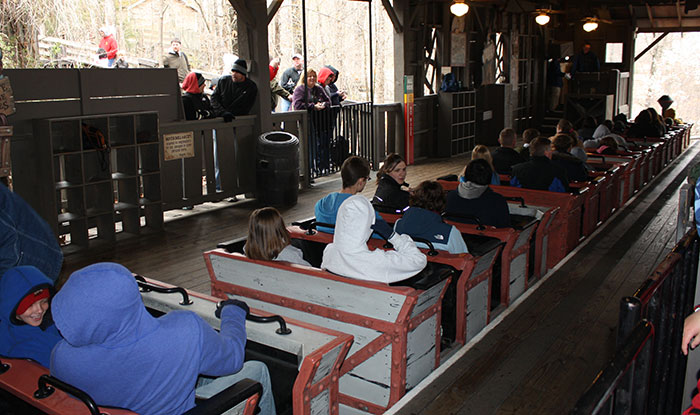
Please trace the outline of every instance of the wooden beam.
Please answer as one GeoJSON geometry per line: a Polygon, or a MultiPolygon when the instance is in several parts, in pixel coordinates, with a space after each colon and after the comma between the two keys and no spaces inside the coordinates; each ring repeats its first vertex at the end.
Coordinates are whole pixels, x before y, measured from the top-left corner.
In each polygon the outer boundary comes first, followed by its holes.
{"type": "Polygon", "coordinates": [[[665,32],[662,34],[657,38],[646,48],[634,58],[635,62],[661,41],[661,40],[667,36],[669,32],[665,32]]]}
{"type": "Polygon", "coordinates": [[[654,27],[653,14],[650,5],[647,3],[646,2],[646,7],[648,18],[650,22],[652,28],[654,27]]]}
{"type": "Polygon", "coordinates": [[[396,33],[402,33],[403,29],[402,25],[394,9],[389,0],[381,0],[382,4],[388,15],[394,27],[396,33]]]}
{"type": "Polygon", "coordinates": [[[244,0],[229,0],[229,2],[236,12],[239,19],[243,20],[246,24],[252,28],[254,28],[256,22],[253,16],[246,5],[244,0]]]}
{"type": "Polygon", "coordinates": [[[681,27],[682,27],[682,16],[680,6],[680,0],[677,0],[676,5],[676,10],[678,18],[678,26],[681,27]]]}
{"type": "Polygon", "coordinates": [[[285,0],[273,0],[271,4],[268,6],[267,11],[267,24],[269,25],[272,19],[273,19],[277,12],[280,8],[284,1],[285,0]]]}

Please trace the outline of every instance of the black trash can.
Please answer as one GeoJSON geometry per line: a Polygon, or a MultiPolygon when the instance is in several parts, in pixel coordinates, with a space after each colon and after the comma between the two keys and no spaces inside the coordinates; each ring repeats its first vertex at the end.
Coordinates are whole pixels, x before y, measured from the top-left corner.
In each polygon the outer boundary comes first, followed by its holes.
{"type": "Polygon", "coordinates": [[[297,204],[299,185],[299,141],[297,137],[287,132],[268,132],[260,135],[257,144],[256,183],[257,197],[261,203],[271,206],[291,206],[297,204]]]}

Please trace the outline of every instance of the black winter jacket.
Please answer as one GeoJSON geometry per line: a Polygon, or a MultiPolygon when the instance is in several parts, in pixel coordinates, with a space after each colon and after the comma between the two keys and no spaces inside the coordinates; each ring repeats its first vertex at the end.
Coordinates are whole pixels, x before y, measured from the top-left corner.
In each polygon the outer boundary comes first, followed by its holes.
{"type": "Polygon", "coordinates": [[[409,198],[409,193],[401,189],[401,187],[390,175],[384,175],[379,180],[376,192],[372,200],[372,203],[376,210],[380,212],[394,213],[398,211],[402,211],[408,206],[409,198]]]}

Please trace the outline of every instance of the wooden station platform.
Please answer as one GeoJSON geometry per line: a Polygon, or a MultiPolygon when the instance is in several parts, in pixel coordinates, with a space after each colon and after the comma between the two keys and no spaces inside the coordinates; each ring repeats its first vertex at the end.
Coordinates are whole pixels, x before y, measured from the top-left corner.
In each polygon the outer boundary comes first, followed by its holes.
{"type": "MultiPolygon", "coordinates": [[[[626,208],[617,213],[553,272],[520,304],[507,310],[500,324],[496,325],[449,367],[427,388],[414,395],[410,401],[396,412],[400,414],[537,414],[566,413],[613,354],[620,297],[631,294],[675,244],[675,231],[679,187],[685,182],[687,166],[700,162],[700,144],[694,139],[690,148],[638,193],[626,208]]],[[[218,242],[246,235],[249,213],[260,205],[254,200],[241,200],[220,209],[195,208],[194,212],[183,213],[183,218],[166,222],[165,232],[122,240],[115,247],[96,249],[67,256],[62,278],[80,267],[99,261],[112,261],[121,263],[136,273],[205,293],[210,291],[209,277],[204,265],[202,252],[215,248],[218,242]]],[[[313,188],[300,193],[298,205],[281,211],[287,223],[312,216],[314,203],[326,194],[341,189],[340,179],[337,175],[314,184],[313,188]]],[[[423,180],[460,172],[470,157],[466,156],[450,159],[431,160],[409,167],[407,181],[414,186],[423,180]]],[[[371,198],[376,188],[374,179],[362,193],[371,198]]]]}

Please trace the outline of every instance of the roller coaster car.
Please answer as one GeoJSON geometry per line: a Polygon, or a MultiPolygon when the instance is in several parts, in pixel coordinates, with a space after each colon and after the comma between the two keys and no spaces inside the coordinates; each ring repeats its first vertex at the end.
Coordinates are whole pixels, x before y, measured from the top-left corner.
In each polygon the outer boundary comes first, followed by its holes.
{"type": "MultiPolygon", "coordinates": [[[[546,257],[547,268],[552,268],[572,250],[579,242],[582,237],[581,229],[583,205],[588,188],[579,189],[577,194],[555,192],[518,188],[517,187],[491,185],[491,189],[507,198],[521,198],[528,207],[539,208],[559,209],[552,222],[546,220],[546,226],[548,238],[546,246],[542,245],[544,251],[540,257],[546,257]]],[[[454,190],[458,187],[458,182],[438,180],[446,191],[454,190]]]]}
{"type": "MultiPolygon", "coordinates": [[[[49,370],[34,361],[23,359],[2,358],[0,364],[0,408],[3,414],[14,415],[42,414],[63,415],[126,415],[135,413],[126,409],[98,406],[88,394],[75,387],[49,375],[49,370]]],[[[203,415],[228,413],[246,415],[253,415],[262,392],[260,383],[247,379],[240,381],[207,400],[202,401],[183,415],[203,415]]]]}
{"type": "Polygon", "coordinates": [[[414,281],[422,288],[396,286],[342,277],[316,268],[291,264],[279,261],[262,261],[252,260],[238,253],[231,253],[218,249],[204,254],[211,278],[212,294],[223,299],[230,295],[242,298],[252,307],[271,313],[284,315],[336,331],[351,334],[354,338],[353,345],[340,368],[338,400],[341,412],[360,413],[382,413],[431,372],[440,362],[441,303],[451,279],[451,272],[444,272],[414,281]]]}
{"type": "MultiPolygon", "coordinates": [[[[453,342],[463,345],[485,327],[490,318],[491,305],[490,298],[494,264],[502,248],[503,243],[495,238],[484,237],[480,240],[471,240],[467,242],[470,253],[457,255],[435,250],[430,243],[427,249],[420,249],[427,255],[428,265],[424,273],[449,272],[453,274],[452,280],[442,301],[441,323],[442,327],[442,357],[446,357],[450,352],[449,345],[453,342]]],[[[317,227],[322,228],[333,227],[333,225],[318,223],[313,218],[294,224],[289,229],[293,244],[303,250],[306,259],[314,265],[315,260],[320,267],[323,250],[328,243],[332,242],[333,235],[317,231],[317,227]]],[[[375,249],[392,249],[384,241],[377,239],[370,239],[368,246],[375,249]]],[[[399,217],[388,214],[381,214],[386,218],[399,217]]],[[[402,283],[412,284],[410,280],[402,283]]]]}
{"type": "MultiPolygon", "coordinates": [[[[278,414],[308,415],[314,413],[338,413],[339,370],[353,340],[351,335],[307,323],[257,310],[251,305],[251,314],[247,316],[246,331],[248,340],[246,346],[246,360],[256,360],[264,362],[270,371],[273,393],[278,414]]],[[[220,326],[220,320],[214,317],[214,311],[221,298],[190,292],[182,288],[137,276],[142,292],[142,298],[149,311],[156,316],[175,309],[189,310],[196,313],[217,330],[220,326]]]]}

